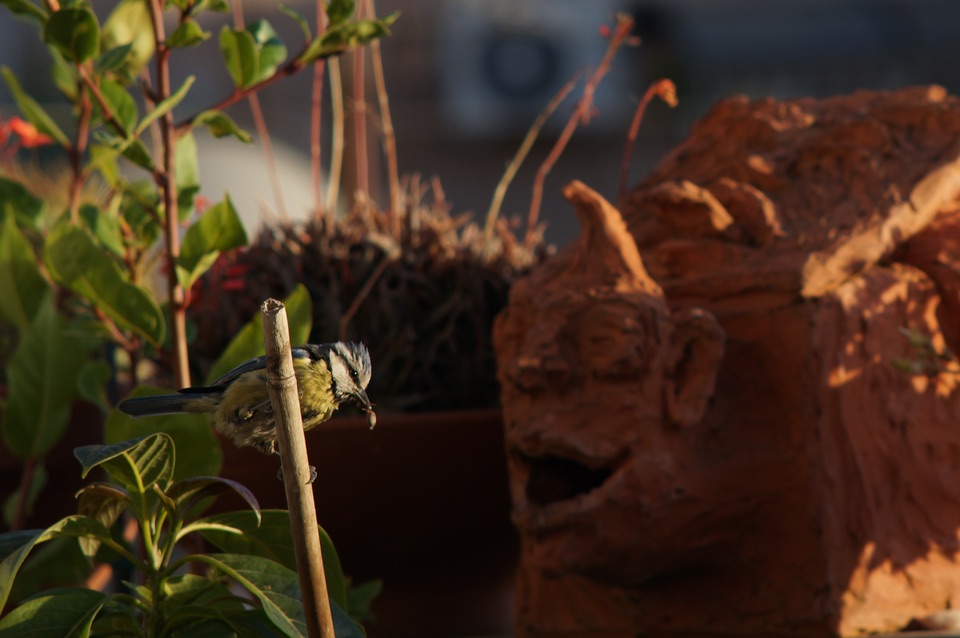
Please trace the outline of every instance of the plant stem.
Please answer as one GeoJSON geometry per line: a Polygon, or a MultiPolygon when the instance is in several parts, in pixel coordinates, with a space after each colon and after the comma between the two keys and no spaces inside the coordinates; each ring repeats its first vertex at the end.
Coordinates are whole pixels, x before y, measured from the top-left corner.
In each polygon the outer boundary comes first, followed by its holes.
{"type": "MultiPolygon", "coordinates": [[[[71,180],[69,190],[69,207],[71,221],[75,224],[79,222],[79,206],[80,196],[84,181],[83,160],[89,137],[89,125],[92,112],[92,106],[88,92],[84,89],[82,82],[78,82],[77,90],[80,95],[78,121],[75,142],[68,151],[71,167],[71,180]]],[[[82,65],[78,64],[78,72],[82,65]]]]}
{"type": "MultiPolygon", "coordinates": [[[[247,98],[258,136],[263,146],[264,157],[277,211],[282,218],[288,218],[276,161],[272,148],[271,140],[262,110],[257,92],[249,92],[247,98]]],[[[239,30],[243,29],[245,25],[242,6],[242,2],[238,1],[231,3],[235,28],[239,30]]]]}
{"type": "Polygon", "coordinates": [[[633,147],[638,134],[639,127],[647,106],[654,96],[658,96],[671,107],[675,107],[677,103],[676,90],[672,81],[665,79],[660,79],[649,86],[635,111],[628,134],[621,163],[621,170],[618,191],[618,201],[625,196],[629,175],[630,163],[633,151],[633,147]]]}
{"type": "MultiPolygon", "coordinates": [[[[315,216],[319,219],[324,215],[324,204],[321,191],[322,185],[322,160],[321,156],[322,110],[323,87],[326,62],[322,59],[314,63],[311,103],[311,131],[310,144],[311,166],[311,178],[314,197],[315,216]]],[[[316,0],[316,25],[317,33],[323,33],[326,28],[326,13],[323,0],[316,0]]]]}
{"type": "Polygon", "coordinates": [[[562,153],[580,122],[587,124],[592,115],[594,94],[599,83],[608,71],[613,58],[617,51],[627,40],[634,23],[630,16],[620,13],[617,17],[617,22],[609,41],[607,49],[600,63],[585,83],[583,94],[575,109],[550,153],[538,170],[534,183],[524,242],[526,248],[532,248],[534,233],[538,218],[545,178],[562,153]]]}
{"type": "Polygon", "coordinates": [[[29,497],[38,460],[30,458],[25,460],[22,468],[20,486],[19,484],[15,510],[13,519],[11,523],[11,531],[15,531],[23,529],[26,522],[29,497]]]}
{"type": "Polygon", "coordinates": [[[532,147],[542,128],[550,116],[569,94],[573,89],[579,77],[579,72],[565,84],[555,95],[535,120],[528,131],[517,152],[507,167],[496,188],[486,218],[484,230],[485,241],[492,239],[495,222],[500,212],[506,191],[532,147]]]}
{"type": "MultiPolygon", "coordinates": [[[[402,198],[399,180],[395,130],[392,123],[383,67],[381,49],[379,40],[373,40],[370,44],[372,66],[381,119],[381,129],[382,142],[387,165],[390,200],[388,210],[394,237],[399,237],[399,218],[402,206],[402,198]]],[[[366,18],[375,19],[375,10],[373,0],[366,0],[366,18]]]]}
{"type": "Polygon", "coordinates": [[[329,179],[327,190],[326,211],[332,220],[337,207],[344,155],[344,112],[343,89],[339,58],[330,58],[329,63],[329,75],[330,79],[332,136],[331,145],[331,161],[329,179]]]}
{"type": "MultiPolygon", "coordinates": [[[[179,282],[176,267],[180,251],[179,238],[179,219],[176,182],[174,170],[176,130],[172,110],[160,117],[163,160],[163,167],[156,171],[154,177],[161,191],[165,213],[164,235],[166,246],[167,285],[169,294],[172,367],[177,388],[190,386],[186,332],[184,291],[179,282]]],[[[163,19],[163,0],[148,0],[154,31],[156,51],[157,101],[162,101],[170,96],[169,50],[166,46],[163,19]]]]}
{"type": "Polygon", "coordinates": [[[352,52],[353,70],[352,86],[353,90],[354,149],[356,178],[355,190],[369,196],[369,170],[367,148],[366,120],[367,116],[367,105],[365,100],[364,49],[358,48],[352,52]]]}

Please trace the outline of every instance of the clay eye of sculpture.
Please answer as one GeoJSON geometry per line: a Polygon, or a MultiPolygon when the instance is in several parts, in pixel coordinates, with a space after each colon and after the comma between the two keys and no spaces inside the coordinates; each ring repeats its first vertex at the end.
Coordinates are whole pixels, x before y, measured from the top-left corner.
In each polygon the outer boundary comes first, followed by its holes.
{"type": "Polygon", "coordinates": [[[644,374],[648,367],[649,353],[655,351],[656,344],[647,343],[655,336],[646,326],[646,317],[631,305],[618,303],[600,302],[601,304],[590,309],[582,319],[578,336],[579,360],[587,363],[589,367],[588,374],[601,379],[635,378],[644,374]]]}

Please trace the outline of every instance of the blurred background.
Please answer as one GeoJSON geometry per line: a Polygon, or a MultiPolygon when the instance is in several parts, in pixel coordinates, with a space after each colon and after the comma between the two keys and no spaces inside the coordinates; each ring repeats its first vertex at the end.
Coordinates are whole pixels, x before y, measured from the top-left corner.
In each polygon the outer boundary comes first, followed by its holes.
{"type": "MultiPolygon", "coordinates": [[[[734,94],[785,99],[936,82],[955,92],[960,86],[960,48],[955,43],[955,26],[960,23],[960,4],[949,0],[713,0],[628,1],[620,0],[446,0],[442,2],[379,1],[376,9],[381,16],[398,10],[401,16],[382,49],[401,174],[419,173],[426,182],[436,175],[454,212],[486,212],[495,186],[533,120],[567,79],[598,64],[606,45],[598,30],[617,10],[633,14],[642,46],[622,49],[596,95],[596,116],[589,125],[580,127],[546,182],[542,215],[550,242],[562,245],[577,235],[574,217],[558,193],[567,180],[577,178],[614,198],[625,135],[634,109],[649,83],[666,76],[678,85],[679,106],[673,110],[655,101],[648,110],[636,145],[631,176],[634,183],[719,99],[734,94]]],[[[310,73],[302,73],[279,82],[259,93],[283,180],[282,206],[271,192],[259,146],[245,146],[233,139],[204,144],[202,179],[209,198],[216,201],[228,190],[248,224],[255,226],[264,215],[305,216],[310,210],[309,141],[310,73]]],[[[14,69],[33,95],[58,100],[37,38],[5,12],[0,19],[0,62],[14,69]]],[[[230,93],[233,85],[221,62],[215,36],[196,50],[177,51],[173,58],[174,84],[193,72],[208,81],[194,87],[179,112],[188,113],[209,106],[230,93]]],[[[533,177],[571,111],[579,88],[553,116],[508,192],[503,211],[508,216],[526,217],[533,177]]],[[[268,18],[294,53],[303,37],[295,23],[279,13],[274,2],[248,0],[243,4],[246,19],[268,18]]],[[[228,111],[239,123],[252,131],[249,107],[242,101],[228,111]]],[[[0,86],[0,109],[9,115],[15,111],[5,86],[0,86]]],[[[314,4],[300,0],[288,3],[308,17],[314,4]]],[[[368,69],[367,102],[376,102],[368,69]]],[[[374,183],[374,196],[382,202],[383,187],[374,183]]],[[[207,21],[229,23],[231,16],[215,16],[207,21]]],[[[350,192],[349,161],[343,191],[350,192]]],[[[114,5],[103,2],[104,15],[114,5]]]]}

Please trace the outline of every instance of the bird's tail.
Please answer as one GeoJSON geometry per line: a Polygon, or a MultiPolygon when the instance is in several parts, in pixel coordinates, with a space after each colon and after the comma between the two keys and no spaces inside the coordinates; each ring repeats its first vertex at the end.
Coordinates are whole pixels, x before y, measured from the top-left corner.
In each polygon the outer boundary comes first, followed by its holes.
{"type": "Polygon", "coordinates": [[[198,398],[196,395],[182,394],[170,394],[166,395],[145,396],[128,398],[118,403],[117,408],[128,415],[136,417],[179,413],[196,411],[190,404],[196,403],[198,398]]]}

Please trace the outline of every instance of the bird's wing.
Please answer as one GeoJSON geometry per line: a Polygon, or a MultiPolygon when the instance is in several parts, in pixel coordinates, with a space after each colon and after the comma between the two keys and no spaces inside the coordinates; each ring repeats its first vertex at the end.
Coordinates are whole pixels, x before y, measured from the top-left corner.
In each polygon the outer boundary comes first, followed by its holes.
{"type": "MultiPolygon", "coordinates": [[[[236,380],[245,373],[256,370],[263,369],[266,367],[266,356],[261,356],[250,360],[234,368],[215,381],[212,385],[215,387],[226,387],[236,380]]],[[[309,357],[309,353],[303,348],[297,347],[292,349],[292,355],[294,359],[309,357]]]]}

